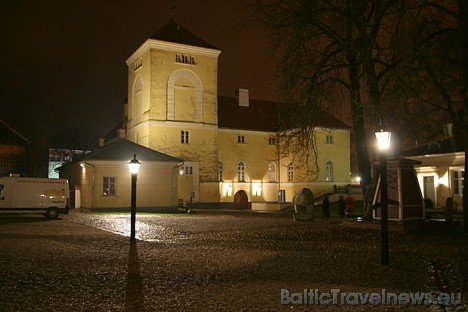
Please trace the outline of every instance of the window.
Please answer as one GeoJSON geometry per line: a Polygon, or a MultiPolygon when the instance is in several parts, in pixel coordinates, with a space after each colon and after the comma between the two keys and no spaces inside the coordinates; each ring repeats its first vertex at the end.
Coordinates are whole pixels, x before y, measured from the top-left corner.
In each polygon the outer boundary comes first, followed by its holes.
{"type": "Polygon", "coordinates": [[[194,65],[196,64],[194,56],[190,56],[181,54],[176,54],[176,62],[178,63],[182,63],[187,64],[194,65]]]}
{"type": "Polygon", "coordinates": [[[193,175],[193,167],[191,166],[185,166],[181,167],[181,168],[180,172],[185,175],[193,175]]]}
{"type": "Polygon", "coordinates": [[[288,168],[288,182],[293,182],[294,178],[294,168],[292,163],[293,162],[289,163],[288,168]]]}
{"type": "Polygon", "coordinates": [[[241,135],[239,135],[237,139],[237,143],[240,144],[246,143],[245,142],[245,137],[241,135]]]}
{"type": "Polygon", "coordinates": [[[333,136],[331,135],[327,135],[326,138],[326,144],[333,144],[333,136]]]}
{"type": "Polygon", "coordinates": [[[453,170],[452,173],[452,187],[453,195],[463,195],[463,189],[464,175],[464,171],[462,170],[453,170]]]}
{"type": "Polygon", "coordinates": [[[182,130],[181,133],[181,143],[184,144],[188,144],[189,142],[189,131],[186,131],[182,130]]]}
{"type": "Polygon", "coordinates": [[[142,67],[142,58],[139,58],[138,60],[134,62],[134,71],[135,71],[140,68],[142,67]]]}
{"type": "Polygon", "coordinates": [[[326,181],[330,182],[333,181],[333,163],[331,161],[327,161],[326,166],[326,181]]]}
{"type": "Polygon", "coordinates": [[[276,141],[275,137],[274,136],[270,136],[269,139],[269,145],[275,145],[276,141]]]}
{"type": "Polygon", "coordinates": [[[115,196],[116,194],[116,177],[103,177],[103,196],[115,196]]]}
{"type": "Polygon", "coordinates": [[[245,164],[243,162],[239,162],[237,166],[238,181],[241,182],[245,182],[245,164]]]}
{"type": "Polygon", "coordinates": [[[268,167],[269,181],[270,182],[276,182],[276,164],[273,162],[271,162],[268,167]]]}
{"type": "Polygon", "coordinates": [[[220,160],[218,164],[218,177],[219,181],[223,181],[223,164],[220,160]]]}

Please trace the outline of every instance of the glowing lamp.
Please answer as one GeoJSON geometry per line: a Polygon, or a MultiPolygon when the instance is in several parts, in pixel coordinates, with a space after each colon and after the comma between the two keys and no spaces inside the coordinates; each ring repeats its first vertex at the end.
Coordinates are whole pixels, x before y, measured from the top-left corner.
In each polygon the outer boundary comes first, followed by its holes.
{"type": "Polygon", "coordinates": [[[375,134],[377,141],[378,146],[380,150],[384,150],[388,149],[390,145],[391,133],[390,131],[385,131],[382,129],[380,130],[375,132],[375,134]]]}
{"type": "Polygon", "coordinates": [[[134,155],[134,157],[128,164],[129,170],[131,174],[138,174],[141,164],[136,158],[136,155],[134,155]]]}

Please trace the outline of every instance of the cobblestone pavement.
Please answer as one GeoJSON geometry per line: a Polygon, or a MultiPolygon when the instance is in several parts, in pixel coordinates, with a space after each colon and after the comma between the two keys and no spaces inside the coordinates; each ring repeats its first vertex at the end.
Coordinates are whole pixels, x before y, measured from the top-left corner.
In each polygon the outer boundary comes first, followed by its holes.
{"type": "Polygon", "coordinates": [[[130,217],[128,213],[80,213],[76,211],[57,220],[49,220],[36,216],[0,215],[0,311],[307,311],[365,311],[370,309],[384,311],[465,311],[467,307],[468,264],[467,233],[455,229],[451,231],[409,234],[390,233],[390,267],[380,267],[380,239],[378,231],[344,228],[339,220],[304,222],[293,221],[291,214],[201,210],[194,214],[137,214],[137,243],[129,243],[130,217]],[[462,301],[459,305],[454,295],[454,305],[352,304],[359,300],[370,299],[351,294],[357,292],[382,294],[382,290],[400,295],[407,293],[428,293],[430,300],[436,300],[440,292],[461,293],[462,301]],[[339,304],[310,304],[310,294],[336,293],[339,304]],[[306,288],[307,304],[299,304],[300,295],[306,288]]]}

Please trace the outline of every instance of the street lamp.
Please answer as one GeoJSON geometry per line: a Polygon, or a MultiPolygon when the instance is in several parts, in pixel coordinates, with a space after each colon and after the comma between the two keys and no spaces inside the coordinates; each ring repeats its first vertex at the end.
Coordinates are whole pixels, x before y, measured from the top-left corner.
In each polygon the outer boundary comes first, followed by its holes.
{"type": "Polygon", "coordinates": [[[135,234],[136,212],[136,189],[137,175],[139,171],[141,164],[136,158],[135,154],[134,157],[128,164],[129,170],[131,174],[131,228],[130,239],[131,241],[135,241],[135,234]]]}
{"type": "Polygon", "coordinates": [[[381,182],[380,180],[381,202],[381,265],[389,265],[389,253],[388,230],[388,205],[387,182],[387,156],[386,152],[390,145],[391,132],[382,129],[374,133],[375,134],[380,152],[381,182]]]}

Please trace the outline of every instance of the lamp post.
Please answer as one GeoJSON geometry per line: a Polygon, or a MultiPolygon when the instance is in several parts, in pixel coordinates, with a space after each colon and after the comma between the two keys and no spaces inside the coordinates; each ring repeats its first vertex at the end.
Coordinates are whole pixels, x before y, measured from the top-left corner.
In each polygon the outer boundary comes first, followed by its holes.
{"type": "Polygon", "coordinates": [[[389,253],[388,230],[388,205],[387,182],[387,156],[386,152],[390,144],[391,132],[382,129],[374,133],[375,134],[380,152],[381,182],[380,180],[381,210],[381,265],[389,265],[389,253]]]}
{"type": "Polygon", "coordinates": [[[135,233],[136,213],[136,189],[137,175],[139,171],[141,164],[136,158],[135,154],[134,157],[128,164],[129,170],[131,174],[131,226],[130,241],[135,241],[135,233]]]}

